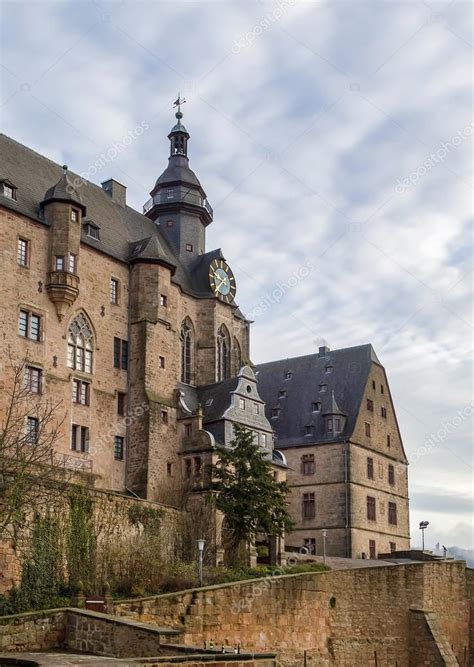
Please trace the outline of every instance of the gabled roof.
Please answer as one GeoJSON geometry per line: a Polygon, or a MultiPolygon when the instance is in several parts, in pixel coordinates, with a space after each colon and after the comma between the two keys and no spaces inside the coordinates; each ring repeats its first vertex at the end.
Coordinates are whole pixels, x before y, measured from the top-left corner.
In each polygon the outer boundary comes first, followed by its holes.
{"type": "Polygon", "coordinates": [[[371,345],[367,344],[359,346],[330,351],[294,358],[275,361],[256,366],[259,393],[266,404],[267,416],[277,435],[276,448],[347,439],[352,434],[358,414],[372,363],[380,363],[371,345]],[[325,430],[324,414],[342,414],[347,417],[346,425],[340,436],[328,435],[325,430]],[[308,424],[314,427],[311,435],[305,435],[308,424]],[[278,417],[272,417],[272,410],[279,407],[278,417]],[[316,403],[321,403],[321,410],[313,409],[316,403]],[[286,391],[285,396],[280,396],[281,391],[286,391]]]}

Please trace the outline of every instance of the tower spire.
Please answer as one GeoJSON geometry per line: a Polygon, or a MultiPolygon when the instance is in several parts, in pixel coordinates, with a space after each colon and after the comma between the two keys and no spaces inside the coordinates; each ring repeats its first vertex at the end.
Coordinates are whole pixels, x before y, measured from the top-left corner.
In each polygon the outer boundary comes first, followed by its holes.
{"type": "Polygon", "coordinates": [[[183,115],[181,111],[181,105],[187,101],[178,94],[178,96],[173,105],[173,107],[178,109],[175,115],[177,120],[177,122],[170,132],[168,136],[170,140],[170,157],[179,156],[187,158],[187,143],[190,136],[183,124],[181,122],[183,115]]]}

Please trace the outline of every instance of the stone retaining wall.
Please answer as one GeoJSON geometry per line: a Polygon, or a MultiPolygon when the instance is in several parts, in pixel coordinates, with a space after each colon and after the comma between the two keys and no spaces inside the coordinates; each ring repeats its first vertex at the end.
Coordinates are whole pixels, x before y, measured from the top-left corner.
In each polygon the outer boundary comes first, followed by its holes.
{"type": "Polygon", "coordinates": [[[415,607],[435,615],[439,633],[452,648],[460,665],[468,664],[470,607],[467,592],[465,563],[452,561],[434,562],[295,575],[236,583],[116,603],[115,613],[145,621],[182,629],[182,642],[194,644],[209,639],[226,644],[241,643],[243,650],[275,650],[283,665],[299,667],[304,664],[303,649],[307,650],[306,661],[307,666],[328,664],[346,667],[373,665],[410,665],[410,608],[415,607]]]}
{"type": "Polygon", "coordinates": [[[0,652],[42,651],[62,645],[66,636],[66,621],[63,609],[42,611],[0,617],[0,652]]]}

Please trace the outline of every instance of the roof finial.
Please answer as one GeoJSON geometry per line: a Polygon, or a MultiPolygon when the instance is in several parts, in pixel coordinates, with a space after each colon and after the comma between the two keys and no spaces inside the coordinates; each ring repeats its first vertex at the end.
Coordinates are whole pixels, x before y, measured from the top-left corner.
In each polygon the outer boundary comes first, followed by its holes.
{"type": "Polygon", "coordinates": [[[174,108],[178,107],[178,111],[176,113],[176,117],[179,121],[183,116],[183,115],[180,109],[181,104],[187,103],[186,102],[185,98],[181,98],[180,93],[178,93],[178,96],[173,105],[174,108]]]}
{"type": "Polygon", "coordinates": [[[64,174],[66,174],[68,170],[68,165],[63,165],[62,167],[64,174]]]}

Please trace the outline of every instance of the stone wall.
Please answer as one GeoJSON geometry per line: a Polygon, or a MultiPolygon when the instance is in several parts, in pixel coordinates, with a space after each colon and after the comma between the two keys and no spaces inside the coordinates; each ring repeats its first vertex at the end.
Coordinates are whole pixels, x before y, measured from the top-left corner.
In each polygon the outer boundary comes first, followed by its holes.
{"type": "Polygon", "coordinates": [[[469,603],[466,591],[466,574],[464,562],[436,562],[286,576],[238,583],[119,603],[115,605],[116,613],[140,620],[182,629],[185,643],[195,644],[206,639],[226,644],[241,642],[243,650],[276,650],[283,665],[300,666],[303,662],[303,649],[307,651],[306,660],[308,665],[333,664],[342,667],[373,665],[417,665],[410,662],[410,607],[433,613],[437,624],[439,638],[443,637],[452,648],[461,666],[468,663],[464,659],[468,653],[469,603]]]}
{"type": "Polygon", "coordinates": [[[64,642],[66,635],[66,622],[64,610],[58,609],[20,614],[13,616],[6,616],[0,617],[0,652],[43,651],[59,646],[64,642]]]}
{"type": "MultiPolygon", "coordinates": [[[[94,514],[95,518],[94,532],[99,546],[98,554],[102,553],[100,545],[112,540],[115,546],[122,540],[127,540],[139,535],[144,527],[131,521],[131,516],[139,516],[141,510],[155,509],[161,513],[160,526],[160,556],[164,562],[173,562],[181,553],[183,537],[184,516],[182,512],[172,507],[134,498],[117,493],[96,489],[90,489],[91,496],[95,504],[94,514]]],[[[21,560],[23,547],[28,548],[29,529],[27,528],[17,535],[15,545],[8,539],[0,540],[0,594],[5,593],[20,582],[21,574],[21,560]]],[[[58,510],[66,530],[69,507],[66,499],[58,499],[58,510]]]]}

